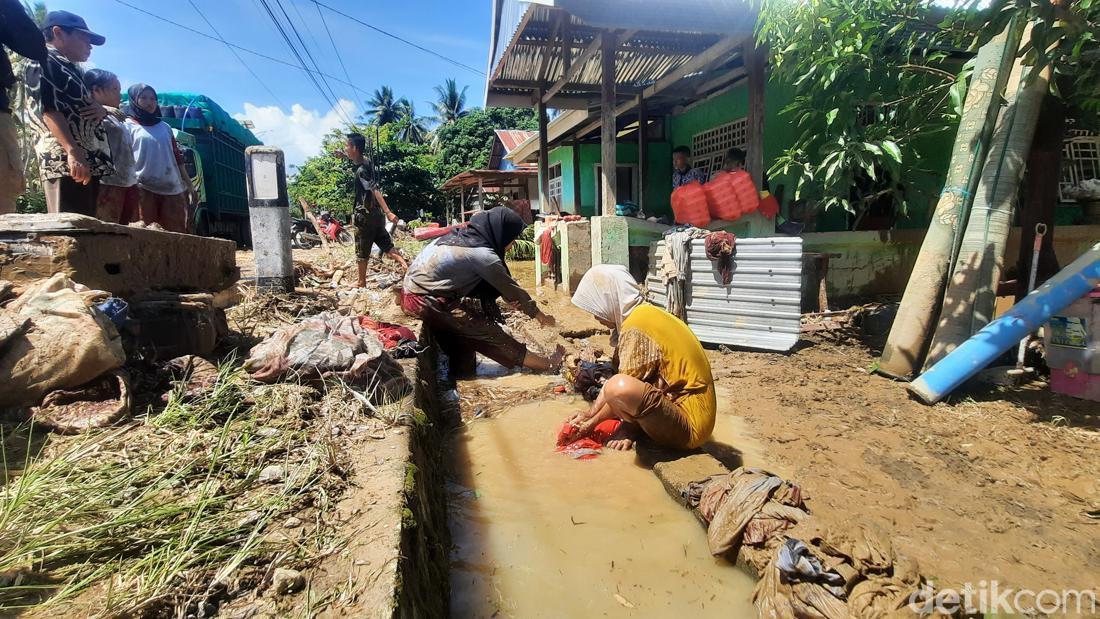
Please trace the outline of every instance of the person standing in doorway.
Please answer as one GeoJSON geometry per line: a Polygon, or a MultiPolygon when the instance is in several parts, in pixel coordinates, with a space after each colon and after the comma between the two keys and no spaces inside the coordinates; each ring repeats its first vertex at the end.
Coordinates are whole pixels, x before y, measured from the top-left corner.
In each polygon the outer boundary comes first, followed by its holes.
{"type": "Polygon", "coordinates": [[[0,0],[0,215],[15,212],[16,200],[25,189],[25,181],[21,151],[7,90],[16,84],[16,78],[7,54],[8,49],[37,63],[45,63],[47,52],[43,35],[18,0],[0,0]]]}
{"type": "Polygon", "coordinates": [[[386,227],[387,221],[397,224],[398,219],[388,206],[374,179],[374,163],[366,155],[366,138],[360,134],[353,133],[346,135],[345,154],[355,166],[354,174],[355,180],[354,209],[353,219],[356,229],[356,248],[358,272],[357,286],[362,289],[366,284],[366,277],[372,246],[377,245],[381,255],[388,255],[400,265],[403,271],[408,271],[408,263],[395,248],[391,237],[386,227]]]}
{"type": "Polygon", "coordinates": [[[160,111],[156,91],[150,85],[138,83],[128,88],[127,125],[130,131],[134,156],[134,168],[138,190],[137,206],[139,219],[148,224],[157,223],[166,231],[184,233],[188,231],[188,205],[198,200],[191,180],[186,171],[183,155],[169,125],[160,119],[160,111]]]}
{"type": "Polygon", "coordinates": [[[93,46],[104,45],[105,37],[90,31],[84,19],[67,11],[53,11],[48,14],[41,30],[48,46],[46,61],[29,63],[24,75],[35,117],[41,123],[39,140],[36,146],[41,178],[49,212],[72,212],[94,216],[100,178],[114,172],[105,129],[101,121],[106,117],[106,110],[94,101],[77,64],[88,61],[93,46]]]}
{"type": "Polygon", "coordinates": [[[689,148],[685,146],[680,146],[673,149],[672,158],[674,168],[673,172],[672,185],[673,190],[692,182],[696,182],[705,183],[707,179],[703,171],[697,168],[691,167],[691,152],[689,148]]]}
{"type": "Polygon", "coordinates": [[[85,74],[85,81],[95,101],[105,108],[107,115],[103,121],[112,155],[114,174],[101,177],[95,216],[103,222],[125,224],[136,220],[138,199],[131,133],[126,123],[126,116],[121,110],[121,84],[116,74],[99,68],[88,70],[85,74]]]}

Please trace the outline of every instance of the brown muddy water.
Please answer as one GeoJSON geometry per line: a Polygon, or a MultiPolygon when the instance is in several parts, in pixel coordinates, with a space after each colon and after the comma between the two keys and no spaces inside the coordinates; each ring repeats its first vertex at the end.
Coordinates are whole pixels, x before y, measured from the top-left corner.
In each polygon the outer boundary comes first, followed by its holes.
{"type": "MultiPolygon", "coordinates": [[[[710,557],[704,529],[690,512],[671,499],[653,472],[637,464],[635,453],[606,452],[595,460],[579,461],[554,451],[555,435],[562,421],[586,402],[562,398],[522,405],[501,416],[469,423],[453,440],[454,480],[448,488],[453,549],[451,555],[451,611],[453,617],[668,617],[687,612],[693,619],[711,617],[747,617],[756,615],[750,601],[753,579],[730,564],[710,557]]],[[[719,430],[734,427],[720,419],[719,430]]]]}

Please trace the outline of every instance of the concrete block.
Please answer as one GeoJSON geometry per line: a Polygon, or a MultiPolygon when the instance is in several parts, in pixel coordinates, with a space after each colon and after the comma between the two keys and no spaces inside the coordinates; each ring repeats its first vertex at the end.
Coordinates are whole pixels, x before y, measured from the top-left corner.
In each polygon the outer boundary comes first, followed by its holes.
{"type": "Polygon", "coordinates": [[[628,246],[629,232],[627,218],[619,216],[600,216],[591,218],[591,233],[592,265],[615,264],[629,267],[629,253],[628,246]]]}
{"type": "Polygon", "coordinates": [[[686,505],[685,494],[691,483],[703,480],[713,475],[728,473],[728,469],[710,454],[702,453],[697,453],[692,455],[685,456],[659,462],[653,465],[654,472],[661,481],[669,495],[682,505],[686,505]]]}
{"type": "Polygon", "coordinates": [[[89,288],[108,291],[117,296],[126,297],[149,291],[202,292],[218,292],[234,286],[240,276],[235,260],[236,244],[230,241],[106,223],[87,216],[72,214],[50,214],[46,215],[0,215],[0,279],[23,285],[60,273],[89,288]]]}
{"type": "Polygon", "coordinates": [[[559,229],[561,233],[561,253],[563,282],[565,292],[571,294],[576,288],[583,276],[592,267],[592,246],[591,221],[584,220],[559,224],[559,229]]]}
{"type": "Polygon", "coordinates": [[[290,242],[290,220],[288,208],[263,206],[249,208],[251,232],[256,266],[257,290],[276,292],[288,292],[293,290],[295,286],[293,264],[290,242]]]}

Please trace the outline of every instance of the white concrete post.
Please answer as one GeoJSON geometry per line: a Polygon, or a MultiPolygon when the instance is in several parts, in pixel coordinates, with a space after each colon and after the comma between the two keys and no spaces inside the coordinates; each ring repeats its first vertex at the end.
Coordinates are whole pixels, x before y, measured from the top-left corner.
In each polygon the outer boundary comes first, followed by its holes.
{"type": "Polygon", "coordinates": [[[252,242],[256,266],[256,286],[258,290],[268,292],[291,292],[295,285],[290,240],[290,218],[283,151],[275,148],[260,146],[251,146],[246,149],[246,173],[252,242]]]}

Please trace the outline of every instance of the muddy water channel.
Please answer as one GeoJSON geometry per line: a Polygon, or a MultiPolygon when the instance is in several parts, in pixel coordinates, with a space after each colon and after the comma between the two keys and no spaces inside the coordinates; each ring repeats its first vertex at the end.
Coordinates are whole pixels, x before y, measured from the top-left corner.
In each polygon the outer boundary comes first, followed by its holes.
{"type": "Polygon", "coordinates": [[[472,422],[454,439],[453,450],[455,480],[449,486],[450,526],[454,547],[451,557],[451,608],[453,617],[568,617],[572,616],[649,617],[746,617],[755,615],[749,599],[754,582],[737,568],[709,556],[704,530],[689,511],[672,501],[653,472],[637,464],[635,453],[606,452],[595,460],[581,461],[554,452],[554,439],[561,422],[584,402],[559,399],[521,405],[498,417],[472,422]]]}

